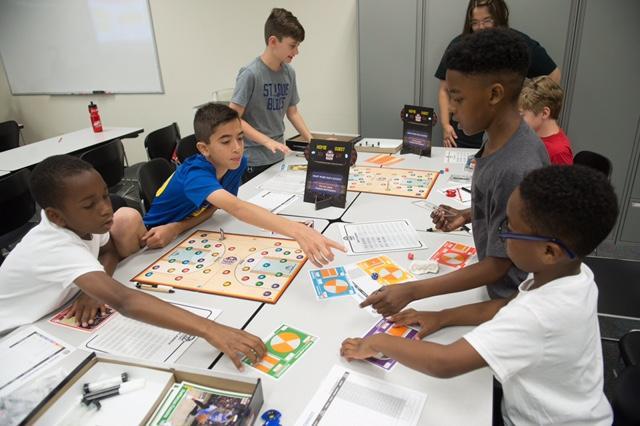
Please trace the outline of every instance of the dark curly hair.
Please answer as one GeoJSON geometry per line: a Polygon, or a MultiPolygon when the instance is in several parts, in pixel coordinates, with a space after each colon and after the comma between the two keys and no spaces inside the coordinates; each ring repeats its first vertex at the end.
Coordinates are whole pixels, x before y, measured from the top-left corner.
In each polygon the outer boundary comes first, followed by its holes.
{"type": "Polygon", "coordinates": [[[604,240],[613,228],[618,215],[617,197],[612,186],[605,175],[594,169],[584,166],[551,165],[533,171],[524,178],[519,187],[524,206],[524,220],[536,234],[553,237],[560,239],[581,258],[588,255],[604,240]]]}
{"type": "Polygon", "coordinates": [[[30,180],[30,189],[32,196],[39,206],[43,209],[50,207],[60,207],[62,201],[65,197],[65,187],[64,180],[69,177],[77,175],[83,172],[95,170],[91,164],[77,157],[69,155],[56,155],[47,158],[38,164],[32,172],[30,180]]]}
{"type": "Polygon", "coordinates": [[[460,40],[450,46],[445,53],[445,63],[447,69],[454,70],[469,75],[490,75],[501,81],[505,86],[511,89],[510,100],[515,101],[517,100],[529,67],[530,55],[526,42],[516,31],[508,28],[491,28],[462,36],[460,40]]]}

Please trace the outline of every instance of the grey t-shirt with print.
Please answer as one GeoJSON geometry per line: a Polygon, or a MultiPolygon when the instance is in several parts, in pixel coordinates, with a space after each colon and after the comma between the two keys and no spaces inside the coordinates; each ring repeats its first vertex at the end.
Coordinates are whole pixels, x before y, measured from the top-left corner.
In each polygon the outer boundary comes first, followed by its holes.
{"type": "MultiPolygon", "coordinates": [[[[473,236],[479,260],[489,256],[507,259],[506,246],[498,237],[498,229],[505,219],[507,202],[510,195],[528,173],[533,170],[549,164],[548,154],[541,140],[525,122],[521,121],[519,128],[502,148],[488,156],[482,157],[483,148],[478,152],[472,179],[472,216],[473,236]]],[[[488,291],[491,298],[502,298],[509,297],[517,291],[518,286],[528,274],[512,266],[507,275],[495,283],[488,285],[488,291]]]]}
{"type": "MultiPolygon", "coordinates": [[[[297,90],[295,71],[290,65],[283,63],[279,71],[274,71],[265,65],[262,59],[258,57],[245,67],[241,68],[237,76],[235,88],[231,101],[245,109],[243,119],[254,128],[273,139],[280,142],[284,142],[284,117],[288,108],[297,105],[299,98],[297,90]]],[[[274,154],[268,149],[245,136],[245,153],[248,158],[248,166],[260,166],[273,164],[283,159],[283,155],[279,150],[274,154]]]]}

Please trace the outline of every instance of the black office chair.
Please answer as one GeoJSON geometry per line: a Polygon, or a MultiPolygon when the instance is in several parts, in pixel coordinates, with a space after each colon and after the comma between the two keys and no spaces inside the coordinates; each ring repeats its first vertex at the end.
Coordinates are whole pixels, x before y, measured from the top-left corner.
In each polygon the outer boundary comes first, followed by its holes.
{"type": "Polygon", "coordinates": [[[174,170],[171,164],[163,158],[155,158],[142,165],[138,171],[137,181],[141,200],[145,211],[148,211],[157,191],[173,172],[174,170]]]}
{"type": "Polygon", "coordinates": [[[640,406],[638,403],[638,395],[640,395],[640,330],[632,330],[624,335],[619,341],[620,353],[626,367],[622,371],[616,382],[614,387],[611,401],[614,414],[614,424],[618,426],[636,425],[640,424],[640,406]]]}
{"type": "Polygon", "coordinates": [[[194,133],[181,139],[178,144],[176,152],[179,162],[182,163],[191,156],[200,153],[196,147],[196,139],[194,133]]]}
{"type": "MultiPolygon", "coordinates": [[[[4,252],[10,251],[13,247],[26,233],[35,223],[29,222],[36,210],[36,205],[31,196],[29,188],[29,181],[30,173],[26,168],[19,171],[0,178],[0,248],[4,252]]],[[[0,256],[0,264],[4,257],[0,256]]]]}
{"type": "Polygon", "coordinates": [[[590,167],[603,173],[609,178],[610,178],[612,171],[612,164],[610,160],[606,157],[602,155],[595,152],[589,151],[581,151],[574,155],[574,165],[582,165],[590,167]]]}
{"type": "Polygon", "coordinates": [[[19,146],[20,129],[18,123],[14,121],[8,121],[0,123],[0,152],[15,148],[19,146]]]}
{"type": "Polygon", "coordinates": [[[171,125],[161,128],[149,133],[145,138],[144,143],[149,159],[159,158],[163,158],[171,163],[173,154],[180,139],[180,132],[177,123],[173,122],[171,125]]]}
{"type": "Polygon", "coordinates": [[[123,181],[125,170],[125,163],[124,148],[120,139],[114,140],[83,153],[80,158],[88,162],[100,173],[109,189],[109,192],[126,198],[135,189],[134,185],[123,181]]]}

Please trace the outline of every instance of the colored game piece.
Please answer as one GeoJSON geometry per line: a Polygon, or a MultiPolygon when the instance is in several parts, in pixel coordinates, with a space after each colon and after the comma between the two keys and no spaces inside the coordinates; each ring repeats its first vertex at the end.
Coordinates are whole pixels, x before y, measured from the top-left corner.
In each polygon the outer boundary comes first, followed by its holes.
{"type": "Polygon", "coordinates": [[[455,189],[447,189],[446,192],[446,196],[449,197],[456,197],[457,193],[457,190],[455,189]]]}
{"type": "Polygon", "coordinates": [[[283,324],[264,340],[267,351],[266,355],[254,366],[248,358],[242,359],[244,363],[276,379],[280,378],[286,371],[302,357],[306,350],[310,348],[318,338],[284,324],[283,324]]]}
{"type": "Polygon", "coordinates": [[[175,288],[223,295],[271,303],[275,303],[293,280],[307,259],[299,245],[294,241],[276,238],[231,234],[226,234],[222,241],[218,232],[197,230],[132,279],[135,282],[154,285],[167,285],[175,288]]]}
{"type": "Polygon", "coordinates": [[[383,194],[425,199],[430,192],[438,176],[438,172],[432,171],[407,169],[355,166],[350,169],[348,189],[350,191],[383,194]]]}
{"type": "Polygon", "coordinates": [[[371,278],[374,280],[378,280],[379,276],[379,274],[375,272],[374,271],[371,275],[371,278]]]}
{"type": "Polygon", "coordinates": [[[445,172],[449,172],[449,168],[445,168],[445,172]]]}
{"type": "Polygon", "coordinates": [[[444,174],[444,170],[442,168],[439,172],[440,174],[444,174]]]}
{"type": "Polygon", "coordinates": [[[408,257],[409,260],[413,260],[414,258],[414,254],[411,252],[409,252],[407,257],[408,257]]]}
{"type": "Polygon", "coordinates": [[[265,421],[262,426],[280,426],[281,424],[280,422],[281,414],[280,412],[274,409],[269,409],[262,414],[261,419],[265,421]]]}

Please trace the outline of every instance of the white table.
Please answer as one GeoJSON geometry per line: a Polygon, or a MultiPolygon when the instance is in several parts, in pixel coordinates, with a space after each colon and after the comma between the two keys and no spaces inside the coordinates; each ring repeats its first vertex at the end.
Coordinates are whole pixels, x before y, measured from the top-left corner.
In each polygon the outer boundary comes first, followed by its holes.
{"type": "MultiPolygon", "coordinates": [[[[315,267],[307,263],[287,291],[275,305],[264,305],[245,330],[264,338],[283,323],[319,337],[317,341],[292,368],[277,381],[250,368],[243,374],[262,377],[265,400],[262,411],[272,408],[281,411],[283,424],[293,424],[316,391],[319,385],[334,364],[339,364],[365,374],[426,393],[428,397],[418,424],[457,425],[465,424],[486,425],[491,424],[492,406],[492,375],[487,367],[452,379],[437,379],[398,365],[390,372],[386,372],[372,365],[358,361],[347,363],[339,355],[340,344],[347,337],[358,337],[364,335],[378,319],[367,312],[358,308],[355,300],[348,296],[333,300],[317,301],[307,272],[315,267]]],[[[489,299],[483,287],[463,292],[435,297],[412,303],[411,307],[436,310],[489,299]]],[[[469,238],[433,233],[420,233],[420,237],[428,244],[429,248],[415,253],[416,258],[426,258],[446,240],[459,241],[470,245],[469,238]]],[[[455,341],[472,327],[452,327],[440,331],[428,337],[432,342],[447,343],[455,341]]],[[[234,366],[227,357],[223,356],[212,369],[219,372],[235,372],[234,366]]],[[[371,256],[347,256],[340,253],[333,265],[352,263],[371,256]]],[[[406,252],[392,252],[387,255],[406,268],[409,263],[406,252]]],[[[324,234],[331,238],[337,238],[339,233],[336,224],[331,224],[324,234]]]]}
{"type": "MultiPolygon", "coordinates": [[[[216,321],[235,328],[242,328],[252,316],[264,304],[260,302],[177,289],[174,294],[156,293],[148,293],[167,300],[200,306],[221,309],[222,312],[216,321]]],[[[134,287],[135,283],[128,281],[135,276],[194,231],[193,228],[178,236],[175,241],[164,248],[152,250],[143,250],[127,258],[119,264],[114,274],[114,278],[120,282],[130,287],[134,287]]],[[[271,232],[260,229],[236,220],[225,212],[218,211],[208,220],[196,228],[217,231],[221,226],[227,233],[239,233],[264,236],[272,236],[271,232]]],[[[176,363],[201,368],[209,368],[220,352],[211,346],[204,339],[197,339],[181,357],[176,363]]],[[[42,329],[76,347],[89,337],[87,333],[51,324],[47,321],[54,313],[35,323],[42,329]]],[[[316,229],[321,233],[327,226],[329,221],[314,219],[316,229]]],[[[290,220],[301,220],[306,218],[291,217],[290,220]]]]}
{"type": "MultiPolygon", "coordinates": [[[[316,211],[314,203],[307,203],[303,202],[303,196],[299,193],[299,200],[283,209],[280,213],[285,215],[306,217],[331,220],[331,221],[340,219],[360,193],[348,192],[347,195],[345,208],[330,207],[316,211]]],[[[241,186],[238,195],[240,199],[247,200],[262,191],[257,187],[280,173],[283,162],[278,162],[265,171],[241,186]]],[[[307,164],[307,162],[301,153],[292,153],[285,158],[284,164],[288,165],[303,164],[307,164]]]]}
{"type": "Polygon", "coordinates": [[[6,151],[0,152],[0,170],[11,172],[35,165],[51,155],[69,154],[87,149],[115,139],[124,138],[132,138],[137,136],[144,131],[141,128],[113,127],[108,127],[99,133],[94,133],[91,128],[87,128],[14,148],[6,151]]]}
{"type": "MultiPolygon", "coordinates": [[[[425,230],[432,227],[432,222],[430,218],[430,211],[413,204],[420,199],[414,198],[368,193],[361,193],[342,217],[343,222],[363,222],[375,220],[388,220],[407,219],[419,230],[425,230]]],[[[433,147],[431,157],[420,157],[414,154],[402,154],[403,161],[391,165],[385,168],[401,168],[436,171],[449,169],[449,171],[440,175],[426,200],[436,204],[446,204],[456,208],[466,208],[461,204],[457,204],[449,199],[443,194],[438,191],[441,189],[463,184],[449,181],[449,177],[453,174],[464,174],[464,164],[444,163],[445,152],[449,150],[441,147],[433,147]]],[[[357,166],[366,166],[371,165],[364,161],[371,156],[358,154],[357,166]]],[[[469,155],[474,154],[478,150],[456,148],[455,150],[469,155]]]]}

